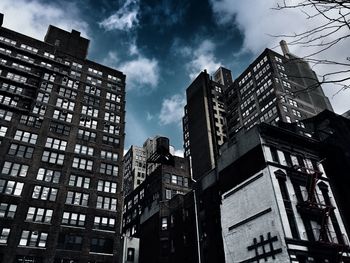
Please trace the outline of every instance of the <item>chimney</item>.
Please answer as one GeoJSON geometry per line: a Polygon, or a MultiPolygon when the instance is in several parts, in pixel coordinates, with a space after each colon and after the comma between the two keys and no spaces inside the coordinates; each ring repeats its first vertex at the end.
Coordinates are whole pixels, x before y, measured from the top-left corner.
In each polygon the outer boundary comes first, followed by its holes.
{"type": "Polygon", "coordinates": [[[286,55],[290,54],[290,52],[286,41],[285,40],[281,40],[280,42],[280,46],[282,50],[284,56],[288,56],[286,55]]]}

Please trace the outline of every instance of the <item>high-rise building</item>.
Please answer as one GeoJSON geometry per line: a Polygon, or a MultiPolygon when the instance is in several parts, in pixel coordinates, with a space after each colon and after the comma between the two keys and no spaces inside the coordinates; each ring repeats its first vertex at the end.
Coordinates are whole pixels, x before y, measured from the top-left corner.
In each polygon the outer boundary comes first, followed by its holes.
{"type": "Polygon", "coordinates": [[[121,207],[122,173],[121,169],[124,139],[125,75],[121,72],[102,65],[87,59],[89,40],[80,36],[78,31],[68,32],[53,26],[49,26],[44,42],[2,27],[0,29],[0,128],[1,132],[0,161],[0,262],[118,262],[119,255],[121,207]]]}
{"type": "MultiPolygon", "coordinates": [[[[212,169],[216,166],[216,158],[218,154],[219,148],[226,140],[225,113],[225,109],[223,99],[223,94],[225,86],[212,80],[208,73],[205,71],[200,73],[197,77],[186,90],[187,100],[187,104],[184,109],[185,113],[183,120],[183,135],[184,141],[185,157],[189,158],[191,162],[192,176],[196,179],[212,169]]],[[[227,71],[224,77],[227,78],[227,71]]]]}
{"type": "Polygon", "coordinates": [[[128,151],[124,156],[123,161],[123,168],[124,186],[123,184],[124,191],[124,195],[127,195],[135,189],[139,185],[143,182],[146,177],[146,153],[144,148],[142,147],[132,145],[128,151]]]}
{"type": "MultiPolygon", "coordinates": [[[[128,195],[131,192],[144,181],[147,175],[152,173],[156,168],[160,164],[147,162],[147,161],[156,150],[157,144],[157,139],[162,136],[156,135],[156,136],[148,138],[141,147],[133,144],[125,155],[123,159],[124,193],[124,195],[128,195]]],[[[172,146],[169,146],[170,153],[173,148],[172,146]]]]}
{"type": "Polygon", "coordinates": [[[283,52],[283,56],[267,48],[248,68],[241,75],[237,77],[232,85],[226,90],[225,99],[225,103],[227,107],[227,121],[228,137],[230,141],[241,128],[249,129],[258,123],[265,122],[274,124],[278,121],[289,122],[299,122],[302,120],[315,115],[326,109],[332,110],[329,100],[325,95],[314,72],[306,61],[290,53],[285,41],[281,41],[281,45],[283,52]]]}
{"type": "Polygon", "coordinates": [[[197,240],[193,202],[194,198],[190,188],[190,175],[188,161],[184,158],[171,155],[169,151],[169,140],[164,137],[159,137],[154,140],[155,146],[153,154],[146,160],[150,163],[157,164],[155,170],[149,174],[143,182],[125,197],[123,212],[123,219],[122,228],[125,235],[140,239],[139,258],[139,262],[197,262],[197,240]]]}

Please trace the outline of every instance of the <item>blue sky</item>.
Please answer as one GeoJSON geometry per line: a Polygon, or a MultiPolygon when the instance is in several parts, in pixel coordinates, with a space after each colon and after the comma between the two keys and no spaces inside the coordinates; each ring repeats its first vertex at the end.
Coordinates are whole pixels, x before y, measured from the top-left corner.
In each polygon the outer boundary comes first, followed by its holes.
{"type": "MultiPolygon", "coordinates": [[[[302,13],[293,10],[285,12],[272,10],[278,0],[195,0],[188,1],[178,0],[127,0],[123,1],[111,0],[59,0],[55,1],[33,0],[0,0],[0,12],[5,13],[4,26],[43,40],[48,24],[55,25],[69,31],[74,28],[91,40],[88,58],[123,71],[127,75],[126,120],[126,136],[125,149],[132,144],[140,145],[149,137],[158,134],[169,137],[176,149],[182,150],[182,134],[181,119],[185,102],[185,90],[195,76],[204,69],[212,73],[221,65],[231,69],[234,77],[238,76],[249,63],[266,47],[274,49],[279,52],[277,45],[280,39],[271,35],[294,32],[308,26],[302,13]]],[[[333,96],[337,91],[332,87],[325,87],[325,91],[330,97],[336,112],[341,113],[349,109],[350,92],[346,91],[342,96],[333,96]]],[[[302,55],[305,50],[297,47],[291,47],[292,52],[302,55]]],[[[329,54],[333,57],[342,56],[340,48],[329,54]]],[[[345,42],[344,47],[350,44],[345,42]]],[[[326,69],[320,68],[321,72],[326,69]]]]}

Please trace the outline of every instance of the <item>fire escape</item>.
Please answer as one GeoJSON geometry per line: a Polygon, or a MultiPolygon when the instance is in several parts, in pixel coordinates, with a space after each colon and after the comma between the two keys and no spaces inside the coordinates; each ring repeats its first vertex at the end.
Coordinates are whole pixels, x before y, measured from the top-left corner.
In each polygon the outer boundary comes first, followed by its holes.
{"type": "Polygon", "coordinates": [[[299,166],[292,167],[299,173],[306,177],[306,191],[304,200],[298,202],[297,209],[304,219],[317,222],[319,225],[319,229],[313,229],[313,232],[316,244],[323,249],[328,251],[332,251],[334,262],[343,262],[342,257],[343,253],[347,247],[344,242],[344,238],[335,235],[329,228],[331,219],[331,215],[334,214],[335,207],[331,203],[321,199],[319,194],[317,193],[316,188],[322,173],[318,171],[312,169],[299,166]]]}

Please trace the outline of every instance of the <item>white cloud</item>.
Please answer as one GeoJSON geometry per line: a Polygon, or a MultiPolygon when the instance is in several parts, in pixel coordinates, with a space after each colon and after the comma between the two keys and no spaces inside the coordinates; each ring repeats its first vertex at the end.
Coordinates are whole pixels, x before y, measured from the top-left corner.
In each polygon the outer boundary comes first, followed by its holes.
{"type": "Polygon", "coordinates": [[[109,17],[100,22],[99,25],[105,29],[106,30],[115,30],[113,29],[122,30],[129,30],[138,25],[139,21],[138,18],[139,8],[139,0],[128,0],[123,4],[124,5],[120,8],[113,14],[109,17]]]}
{"type": "Polygon", "coordinates": [[[39,40],[43,40],[49,25],[51,24],[70,32],[73,29],[81,32],[84,37],[88,37],[88,26],[86,22],[82,21],[79,17],[79,10],[75,4],[58,5],[54,3],[43,3],[37,0],[28,1],[24,0],[0,0],[0,9],[3,14],[4,12],[4,22],[3,26],[8,28],[30,36],[39,40]]]}
{"type": "Polygon", "coordinates": [[[183,112],[186,101],[184,96],[179,94],[175,94],[169,98],[167,98],[163,100],[161,110],[159,116],[159,123],[162,125],[166,125],[175,123],[176,124],[181,125],[181,120],[183,116],[183,112]]]}
{"type": "MultiPolygon", "coordinates": [[[[204,40],[197,48],[197,49],[192,50],[192,55],[193,53],[192,59],[186,66],[189,72],[189,78],[194,79],[199,73],[205,69],[207,70],[209,74],[213,73],[219,68],[221,64],[217,61],[217,59],[214,54],[215,49],[215,45],[212,41],[208,40],[204,40]]],[[[188,52],[188,51],[185,46],[184,48],[184,52],[188,52]]]]}
{"type": "Polygon", "coordinates": [[[158,85],[159,77],[159,67],[158,62],[155,58],[150,59],[140,55],[138,57],[132,60],[119,64],[118,69],[122,71],[127,77],[126,81],[127,83],[127,88],[137,90],[154,89],[158,85]]]}
{"type": "Polygon", "coordinates": [[[123,72],[126,76],[126,86],[127,90],[146,91],[150,91],[156,88],[158,84],[159,80],[159,68],[158,61],[153,58],[148,58],[139,52],[137,46],[134,44],[130,45],[130,49],[134,50],[136,53],[133,58],[125,61],[120,61],[117,52],[113,51],[108,52],[107,56],[103,59],[102,63],[117,69],[123,72]]]}
{"type": "MultiPolygon", "coordinates": [[[[215,15],[218,23],[223,25],[235,23],[243,34],[243,43],[242,52],[252,52],[255,57],[266,48],[272,48],[277,46],[282,37],[272,37],[280,35],[292,35],[295,33],[300,33],[323,24],[324,20],[324,16],[317,16],[312,19],[307,19],[305,14],[299,9],[291,9],[280,11],[274,10],[273,7],[276,7],[279,0],[247,0],[243,1],[227,0],[210,0],[215,15]]],[[[341,113],[349,108],[350,91],[342,92],[339,95],[333,96],[339,88],[334,85],[324,85],[323,87],[327,96],[330,98],[336,112],[341,113]]],[[[344,50],[347,50],[350,45],[350,38],[341,42],[334,47],[316,56],[319,59],[328,59],[340,62],[348,63],[345,58],[349,56],[344,55],[344,50]]],[[[317,47],[307,47],[299,45],[290,46],[290,51],[299,56],[304,56],[313,53],[317,47]]],[[[322,75],[334,70],[341,69],[341,67],[335,68],[323,65],[317,65],[313,68],[318,75],[322,75]]],[[[312,8],[305,10],[310,13],[315,12],[312,8]]],[[[287,42],[293,40],[286,37],[287,42]]],[[[337,32],[341,35],[345,32],[337,32]]],[[[350,83],[344,83],[349,85],[350,83]]]]}
{"type": "Polygon", "coordinates": [[[150,112],[146,112],[146,120],[149,121],[153,120],[154,118],[154,114],[153,116],[150,112]]]}
{"type": "Polygon", "coordinates": [[[180,157],[184,157],[184,151],[179,149],[175,149],[173,155],[180,157]]]}

